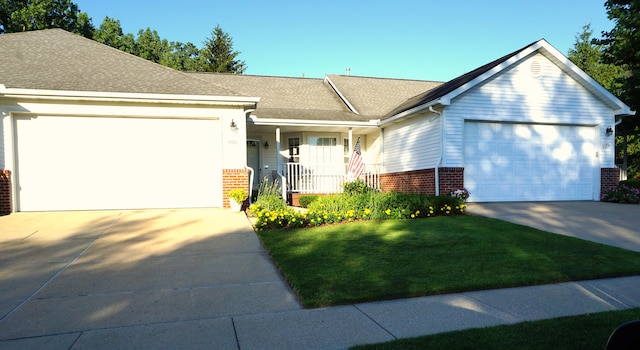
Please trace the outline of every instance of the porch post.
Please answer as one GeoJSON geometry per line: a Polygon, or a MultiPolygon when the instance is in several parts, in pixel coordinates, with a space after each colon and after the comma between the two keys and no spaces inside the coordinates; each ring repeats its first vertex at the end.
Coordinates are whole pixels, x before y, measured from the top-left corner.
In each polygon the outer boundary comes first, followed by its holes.
{"type": "Polygon", "coordinates": [[[287,189],[286,191],[287,186],[285,176],[283,175],[284,171],[281,161],[280,151],[281,149],[281,141],[280,128],[276,126],[276,136],[275,134],[276,142],[276,165],[277,173],[280,178],[282,194],[282,197],[286,202],[287,198],[287,189]]]}
{"type": "MultiPolygon", "coordinates": [[[[348,149],[349,161],[350,163],[353,151],[353,140],[352,142],[353,137],[353,133],[352,128],[349,128],[348,131],[348,149]]],[[[347,173],[347,169],[345,167],[345,175],[349,175],[347,173]]]]}

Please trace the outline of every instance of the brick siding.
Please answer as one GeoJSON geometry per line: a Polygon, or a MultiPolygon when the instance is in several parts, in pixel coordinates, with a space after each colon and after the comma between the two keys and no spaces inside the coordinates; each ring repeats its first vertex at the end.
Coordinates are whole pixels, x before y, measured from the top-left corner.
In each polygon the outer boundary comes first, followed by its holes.
{"type": "Polygon", "coordinates": [[[7,215],[11,214],[12,210],[11,203],[11,172],[8,170],[0,170],[0,215],[7,215]]]}
{"type": "MultiPolygon", "coordinates": [[[[389,191],[394,191],[412,193],[421,193],[429,195],[435,195],[435,168],[426,169],[403,172],[380,174],[381,189],[386,192],[389,191]]],[[[446,168],[439,168],[439,188],[441,196],[447,194],[453,190],[464,187],[464,168],[446,168]]]]}
{"type": "Polygon", "coordinates": [[[223,175],[222,179],[223,183],[223,208],[230,208],[230,205],[228,195],[229,191],[235,189],[245,189],[248,193],[249,189],[249,170],[245,169],[223,169],[223,175]]]}
{"type": "Polygon", "coordinates": [[[601,180],[600,178],[601,189],[600,187],[601,194],[610,187],[614,187],[618,185],[620,177],[620,169],[616,168],[601,168],[601,180]]]}

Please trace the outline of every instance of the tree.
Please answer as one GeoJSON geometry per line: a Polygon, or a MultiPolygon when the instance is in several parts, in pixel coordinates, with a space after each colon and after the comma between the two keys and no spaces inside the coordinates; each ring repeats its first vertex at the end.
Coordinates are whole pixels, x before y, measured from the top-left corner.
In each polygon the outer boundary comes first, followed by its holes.
{"type": "Polygon", "coordinates": [[[182,71],[204,71],[204,60],[199,49],[195,45],[190,42],[185,43],[179,42],[171,42],[169,45],[169,49],[162,58],[159,63],[171,68],[182,71]]]}
{"type": "Polygon", "coordinates": [[[233,41],[229,34],[224,32],[218,24],[212,32],[210,38],[205,41],[202,51],[202,55],[205,63],[204,70],[210,72],[227,73],[242,74],[246,69],[245,62],[235,59],[239,56],[240,52],[233,50],[233,41]]]}
{"type": "Polygon", "coordinates": [[[59,28],[91,38],[94,30],[91,19],[86,13],[80,12],[77,5],[69,0],[0,0],[0,34],[54,28],[59,28]]]}
{"type": "Polygon", "coordinates": [[[135,42],[135,50],[134,54],[140,57],[159,64],[165,53],[169,51],[169,45],[166,39],[161,39],[157,31],[148,28],[144,30],[139,30],[137,38],[135,42]]]}
{"type": "Polygon", "coordinates": [[[625,68],[608,63],[604,63],[603,58],[604,54],[602,45],[592,38],[593,31],[591,29],[589,24],[583,25],[583,31],[576,36],[576,40],[573,48],[569,50],[568,57],[571,61],[605,88],[618,97],[621,92],[621,82],[625,75],[625,68]]]}
{"type": "Polygon", "coordinates": [[[124,35],[120,22],[117,20],[107,16],[100,25],[98,29],[96,29],[93,35],[93,39],[101,43],[128,53],[134,54],[135,50],[135,37],[131,34],[124,35]]]}
{"type": "MultiPolygon", "coordinates": [[[[625,68],[626,73],[624,79],[621,80],[621,92],[620,96],[632,109],[637,111],[640,107],[640,56],[637,52],[640,52],[640,0],[609,0],[604,3],[607,10],[608,18],[614,22],[614,28],[610,31],[602,33],[603,39],[598,41],[604,48],[604,61],[625,68]]],[[[626,117],[617,128],[618,135],[624,136],[624,143],[629,145],[623,149],[629,154],[628,171],[629,175],[640,174],[640,117],[626,117]]]]}

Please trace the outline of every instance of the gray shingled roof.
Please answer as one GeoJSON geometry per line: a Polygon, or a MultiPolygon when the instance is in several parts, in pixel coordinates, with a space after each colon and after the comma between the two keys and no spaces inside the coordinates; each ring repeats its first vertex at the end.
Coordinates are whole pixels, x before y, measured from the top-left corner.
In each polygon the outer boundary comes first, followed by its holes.
{"type": "Polygon", "coordinates": [[[372,119],[379,119],[392,109],[413,96],[441,85],[442,82],[335,75],[328,75],[327,77],[358,113],[352,112],[330,84],[323,79],[239,75],[208,73],[190,73],[202,79],[248,95],[261,97],[257,110],[253,114],[258,117],[280,119],[301,119],[347,121],[368,121],[372,119]]]}
{"type": "Polygon", "coordinates": [[[320,120],[327,121],[368,121],[370,118],[352,113],[336,93],[332,90],[331,86],[322,79],[244,75],[209,73],[188,73],[194,76],[206,81],[220,85],[247,95],[261,97],[256,110],[252,114],[259,118],[320,120]]]}
{"type": "Polygon", "coordinates": [[[44,30],[0,35],[0,52],[2,59],[0,66],[0,83],[9,88],[105,92],[146,93],[190,95],[237,96],[244,96],[214,84],[195,79],[187,74],[165,67],[60,29],[44,30]]]}
{"type": "Polygon", "coordinates": [[[380,119],[393,109],[410,98],[414,96],[435,88],[443,84],[443,82],[416,80],[363,77],[339,75],[329,75],[327,77],[331,80],[343,96],[348,100],[358,113],[370,117],[370,119],[380,119]]]}

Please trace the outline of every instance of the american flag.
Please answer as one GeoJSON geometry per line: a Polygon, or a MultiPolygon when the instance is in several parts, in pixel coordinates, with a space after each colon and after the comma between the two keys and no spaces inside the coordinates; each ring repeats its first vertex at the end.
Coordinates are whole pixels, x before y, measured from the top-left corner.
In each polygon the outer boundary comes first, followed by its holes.
{"type": "Polygon", "coordinates": [[[361,153],[360,138],[358,138],[353,151],[349,160],[347,171],[356,179],[360,177],[364,169],[364,162],[363,164],[361,153]]]}

